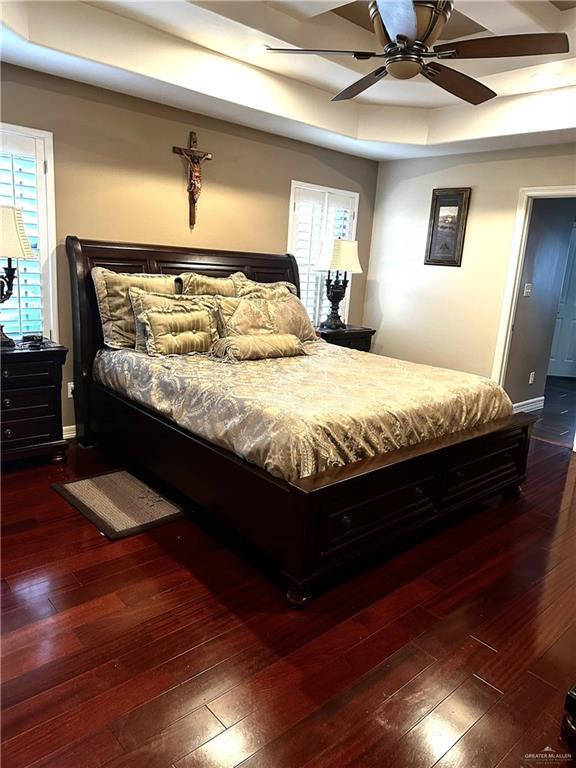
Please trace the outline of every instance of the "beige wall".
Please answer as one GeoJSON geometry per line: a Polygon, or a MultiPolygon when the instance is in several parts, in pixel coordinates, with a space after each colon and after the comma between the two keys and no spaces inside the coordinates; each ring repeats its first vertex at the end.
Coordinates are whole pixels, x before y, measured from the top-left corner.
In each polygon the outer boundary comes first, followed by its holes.
{"type": "Polygon", "coordinates": [[[366,292],[364,323],[378,329],[373,348],[380,354],[491,376],[504,289],[512,246],[512,240],[520,188],[575,184],[576,165],[573,145],[556,146],[417,160],[397,161],[380,164],[369,274],[366,292]],[[433,188],[472,187],[462,264],[460,268],[424,265],[431,196],[433,188]]]}
{"type": "MultiPolygon", "coordinates": [[[[238,126],[5,64],[2,69],[1,118],[6,122],[50,131],[54,134],[58,263],[58,288],[61,342],[71,348],[70,292],[67,266],[62,246],[65,235],[76,233],[79,237],[285,253],[287,242],[290,183],[292,179],[360,192],[358,231],[361,264],[367,269],[370,247],[373,208],[377,176],[377,163],[238,126]],[[214,152],[214,159],[205,167],[204,188],[198,210],[198,223],[193,231],[189,231],[184,170],[181,159],[172,154],[172,145],[185,145],[190,129],[198,131],[199,147],[214,152]]],[[[350,322],[361,322],[365,279],[359,275],[355,278],[350,307],[350,322]]],[[[73,423],[72,400],[64,399],[64,425],[73,423]]],[[[70,359],[65,372],[65,380],[71,380],[70,359]]]]}

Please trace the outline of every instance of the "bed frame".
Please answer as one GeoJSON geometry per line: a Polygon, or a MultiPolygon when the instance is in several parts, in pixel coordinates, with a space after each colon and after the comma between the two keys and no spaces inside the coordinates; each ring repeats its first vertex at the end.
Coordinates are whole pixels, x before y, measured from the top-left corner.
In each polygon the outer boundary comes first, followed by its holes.
{"type": "Polygon", "coordinates": [[[72,284],[74,345],[74,395],[78,443],[85,446],[98,442],[113,447],[123,460],[143,467],[204,509],[219,529],[233,532],[274,563],[286,586],[290,604],[303,607],[326,577],[365,560],[370,554],[393,551],[391,546],[464,507],[499,493],[516,493],[524,478],[533,416],[521,413],[464,432],[330,470],[295,482],[285,482],[229,452],[182,429],[169,420],[92,381],[93,359],[103,343],[91,269],[99,265],[119,272],[178,273],[190,270],[213,276],[226,276],[239,269],[256,281],[287,280],[299,286],[298,268],[294,256],[80,240],[72,235],[66,241],[72,284]]]}

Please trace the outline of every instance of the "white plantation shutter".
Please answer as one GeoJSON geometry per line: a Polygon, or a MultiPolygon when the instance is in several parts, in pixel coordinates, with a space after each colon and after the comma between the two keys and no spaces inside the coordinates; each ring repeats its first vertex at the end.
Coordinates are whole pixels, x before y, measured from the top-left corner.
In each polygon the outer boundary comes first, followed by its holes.
{"type": "Polygon", "coordinates": [[[343,191],[296,182],[292,182],[288,251],[295,256],[299,268],[301,292],[301,298],[314,324],[318,325],[329,312],[329,303],[325,295],[325,272],[316,272],[315,267],[319,260],[324,243],[334,238],[354,239],[356,228],[356,214],[358,203],[357,193],[343,191]]]}
{"type": "MultiPolygon", "coordinates": [[[[50,337],[52,328],[50,300],[51,292],[49,282],[50,273],[49,254],[45,147],[43,139],[2,126],[0,133],[0,205],[16,206],[22,210],[24,225],[35,259],[14,260],[14,265],[18,270],[12,297],[0,307],[0,319],[10,337],[17,339],[28,333],[41,333],[50,337]]],[[[6,259],[0,258],[0,267],[6,266],[6,259]]]]}

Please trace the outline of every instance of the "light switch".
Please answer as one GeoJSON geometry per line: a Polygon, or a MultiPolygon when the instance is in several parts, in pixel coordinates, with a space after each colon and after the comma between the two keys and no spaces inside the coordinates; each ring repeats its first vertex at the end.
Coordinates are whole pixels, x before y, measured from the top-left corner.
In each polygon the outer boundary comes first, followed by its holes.
{"type": "Polygon", "coordinates": [[[523,297],[530,297],[532,294],[532,290],[533,284],[531,283],[525,283],[524,286],[523,293],[523,297]]]}

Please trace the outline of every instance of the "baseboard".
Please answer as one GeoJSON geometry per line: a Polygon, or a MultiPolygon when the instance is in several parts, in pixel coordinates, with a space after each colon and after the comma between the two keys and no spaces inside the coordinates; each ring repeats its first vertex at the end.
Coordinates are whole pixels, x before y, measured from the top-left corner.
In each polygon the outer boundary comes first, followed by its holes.
{"type": "Polygon", "coordinates": [[[76,437],[76,427],[75,425],[72,425],[68,426],[64,426],[63,429],[63,438],[67,440],[68,440],[72,439],[76,437]]]}
{"type": "Polygon", "coordinates": [[[544,396],[535,398],[517,403],[516,402],[513,406],[515,413],[523,411],[524,412],[528,412],[540,410],[544,407],[544,396]]]}

